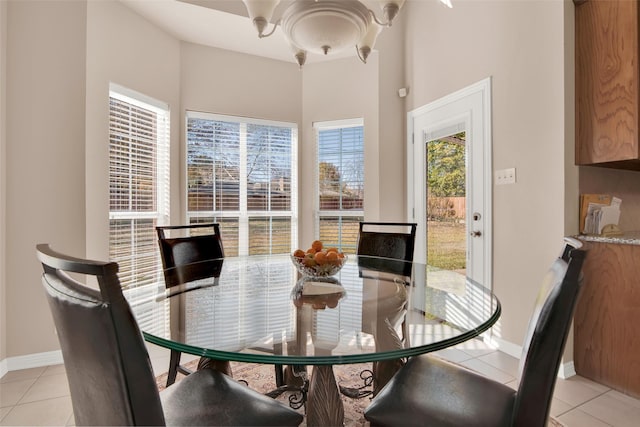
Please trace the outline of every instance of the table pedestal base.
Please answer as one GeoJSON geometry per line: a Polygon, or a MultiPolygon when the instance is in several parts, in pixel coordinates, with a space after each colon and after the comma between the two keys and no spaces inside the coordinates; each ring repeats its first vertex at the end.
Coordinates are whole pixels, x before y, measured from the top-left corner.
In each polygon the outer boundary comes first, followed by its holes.
{"type": "Polygon", "coordinates": [[[307,405],[307,426],[344,426],[344,408],[336,382],[332,366],[330,365],[321,365],[313,368],[309,386],[307,405]]]}

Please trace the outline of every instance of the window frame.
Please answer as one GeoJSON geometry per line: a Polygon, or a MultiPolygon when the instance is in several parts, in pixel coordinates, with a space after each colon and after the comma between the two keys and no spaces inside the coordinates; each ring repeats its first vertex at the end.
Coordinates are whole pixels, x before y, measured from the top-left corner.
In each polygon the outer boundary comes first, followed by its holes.
{"type": "MultiPolygon", "coordinates": [[[[319,121],[313,123],[314,140],[315,144],[314,150],[315,156],[314,164],[315,168],[314,179],[314,239],[320,239],[320,221],[322,217],[352,218],[359,221],[364,221],[364,195],[365,191],[364,184],[364,159],[365,145],[364,122],[364,118],[353,118],[328,121],[319,121]],[[341,209],[335,210],[320,210],[320,138],[320,131],[338,129],[352,128],[361,126],[363,134],[362,156],[363,160],[362,166],[363,178],[363,207],[359,210],[345,210],[341,209]]],[[[339,249],[348,252],[352,249],[355,254],[356,247],[343,247],[341,237],[340,241],[337,245],[339,249]]]]}
{"type": "MultiPolygon", "coordinates": [[[[114,247],[113,237],[117,230],[112,225],[112,221],[125,220],[130,221],[133,229],[137,220],[154,220],[156,225],[168,223],[170,212],[170,120],[171,112],[168,104],[115,83],[109,83],[109,119],[108,148],[109,166],[108,170],[109,192],[109,210],[108,214],[109,224],[108,252],[110,260],[120,264],[119,276],[125,292],[152,292],[161,281],[162,270],[157,245],[144,244],[144,241],[138,240],[140,230],[133,230],[131,238],[131,255],[125,257],[111,258],[114,247]],[[111,105],[112,99],[139,109],[145,110],[154,114],[155,124],[153,146],[154,167],[153,174],[153,210],[136,210],[130,206],[129,210],[112,210],[112,187],[114,177],[112,170],[112,156],[120,156],[113,153],[112,138],[112,123],[115,119],[111,105]]],[[[135,131],[127,133],[129,138],[135,138],[135,131]]],[[[136,171],[135,175],[129,173],[129,177],[144,175],[136,171]]],[[[120,124],[132,124],[132,120],[117,123],[120,124]]],[[[135,199],[129,198],[130,205],[135,205],[135,199]]],[[[140,123],[139,130],[146,123],[140,123]]]]}
{"type": "MultiPolygon", "coordinates": [[[[170,177],[171,111],[168,104],[110,82],[108,102],[108,176],[109,188],[108,251],[110,260],[118,262],[119,268],[118,275],[123,288],[123,293],[128,300],[137,302],[131,306],[141,327],[147,330],[153,326],[152,332],[162,335],[169,326],[169,312],[159,307],[151,307],[149,303],[158,292],[158,286],[164,287],[162,268],[154,225],[152,229],[136,229],[135,223],[139,220],[154,220],[156,225],[169,222],[170,209],[170,177]],[[125,211],[112,211],[112,180],[117,179],[112,170],[112,156],[117,159],[121,154],[113,152],[112,139],[116,136],[112,131],[112,120],[114,120],[114,111],[111,106],[112,98],[122,103],[128,104],[135,108],[151,111],[155,116],[155,137],[153,141],[153,155],[155,162],[153,174],[153,210],[139,211],[132,209],[125,211]],[[111,255],[116,252],[113,238],[118,237],[117,220],[130,221],[129,228],[133,230],[129,239],[131,247],[128,255],[118,256],[115,260],[111,255]],[[157,318],[162,318],[165,322],[157,322],[157,318]]],[[[129,195],[129,207],[135,206],[135,199],[129,195]]],[[[135,131],[126,134],[125,138],[135,139],[135,131]]],[[[136,175],[128,174],[129,178],[136,175]]],[[[144,127],[144,121],[139,129],[144,127]]]]}
{"type": "Polygon", "coordinates": [[[187,110],[185,114],[184,147],[185,152],[184,161],[185,175],[184,173],[185,216],[188,223],[197,222],[199,218],[238,218],[238,255],[248,255],[250,247],[250,218],[290,218],[291,235],[288,252],[293,251],[297,244],[298,238],[298,207],[299,197],[298,174],[298,156],[299,132],[298,123],[229,115],[187,110]],[[225,210],[189,211],[189,179],[188,175],[189,163],[189,119],[196,119],[236,123],[240,125],[240,152],[239,177],[240,181],[239,206],[238,211],[225,210]],[[290,210],[252,210],[248,209],[247,157],[248,153],[246,131],[248,125],[289,128],[291,132],[291,141],[290,162],[291,166],[290,191],[290,210]]]}

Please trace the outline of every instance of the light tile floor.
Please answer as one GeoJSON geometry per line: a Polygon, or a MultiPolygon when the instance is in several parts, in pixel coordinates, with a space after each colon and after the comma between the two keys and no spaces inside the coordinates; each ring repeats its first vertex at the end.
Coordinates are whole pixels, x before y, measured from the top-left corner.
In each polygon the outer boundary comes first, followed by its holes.
{"type": "MultiPolygon", "coordinates": [[[[58,365],[10,372],[0,379],[0,425],[29,426],[43,425],[50,426],[75,425],[64,366],[58,365]]],[[[638,426],[640,417],[640,400],[632,398],[609,388],[579,376],[557,381],[550,414],[569,427],[638,426]]],[[[465,365],[494,379],[515,387],[518,360],[504,353],[489,348],[480,341],[472,341],[453,348],[441,351],[436,354],[453,361],[465,365]]],[[[150,344],[149,351],[155,373],[166,371],[169,361],[168,351],[150,344]]]]}

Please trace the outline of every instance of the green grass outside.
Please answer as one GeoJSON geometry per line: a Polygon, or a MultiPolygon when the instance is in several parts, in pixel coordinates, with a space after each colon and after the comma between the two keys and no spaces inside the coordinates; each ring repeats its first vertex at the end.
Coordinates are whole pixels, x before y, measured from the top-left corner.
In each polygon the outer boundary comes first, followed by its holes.
{"type": "Polygon", "coordinates": [[[464,223],[460,223],[456,221],[428,221],[427,246],[427,262],[429,266],[449,270],[464,270],[466,267],[466,227],[464,223]]]}

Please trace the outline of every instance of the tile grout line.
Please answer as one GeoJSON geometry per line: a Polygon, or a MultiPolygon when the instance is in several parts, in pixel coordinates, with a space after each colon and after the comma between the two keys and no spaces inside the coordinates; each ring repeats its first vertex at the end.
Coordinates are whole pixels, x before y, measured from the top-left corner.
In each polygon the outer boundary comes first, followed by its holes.
{"type": "MultiPolygon", "coordinates": [[[[9,406],[4,408],[10,408],[8,412],[0,419],[0,423],[4,419],[18,406],[23,404],[34,403],[32,402],[27,402],[21,403],[24,398],[32,388],[44,374],[49,366],[46,366],[38,375],[34,380],[32,384],[27,388],[14,405],[9,406]]],[[[33,402],[49,400],[52,398],[48,398],[46,399],[40,399],[33,402]]],[[[3,384],[7,384],[13,381],[9,381],[9,382],[3,384]]],[[[22,381],[20,380],[14,380],[17,381],[22,381]]]]}
{"type": "MultiPolygon", "coordinates": [[[[579,410],[587,415],[608,426],[611,426],[611,424],[592,414],[581,409],[586,405],[594,400],[600,398],[608,393],[613,389],[608,389],[601,392],[578,405],[572,405],[559,398],[553,397],[556,399],[569,406],[570,408],[555,415],[554,417],[558,419],[563,416],[574,410],[579,410]]],[[[47,369],[44,369],[34,380],[32,384],[28,387],[18,400],[16,404],[2,408],[3,409],[9,409],[0,420],[0,424],[16,407],[36,402],[50,400],[59,398],[62,396],[42,399],[32,402],[26,402],[22,403],[22,400],[39,380],[43,377],[47,369]]],[[[511,376],[511,374],[481,359],[482,357],[495,352],[491,352],[477,356],[473,356],[465,353],[470,356],[466,361],[470,361],[475,359],[479,362],[483,363],[507,375],[511,376]]],[[[73,418],[73,409],[71,414],[64,425],[69,425],[69,424],[73,418]]]]}
{"type": "Polygon", "coordinates": [[[573,409],[577,409],[595,419],[609,426],[613,427],[612,425],[598,417],[599,416],[592,415],[592,414],[581,409],[580,408],[584,405],[598,398],[603,396],[608,393],[612,389],[609,389],[588,400],[573,408],[573,409]]]}

